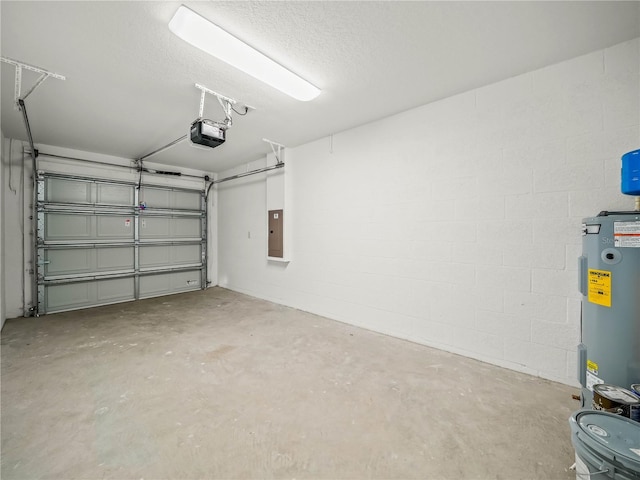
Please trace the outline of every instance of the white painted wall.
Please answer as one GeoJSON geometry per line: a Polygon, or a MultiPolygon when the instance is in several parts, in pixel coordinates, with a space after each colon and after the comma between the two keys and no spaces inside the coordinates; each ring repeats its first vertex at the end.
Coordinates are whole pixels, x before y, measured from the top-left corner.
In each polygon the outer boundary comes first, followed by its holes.
{"type": "MultiPolygon", "coordinates": [[[[620,155],[640,147],[640,38],[424,106],[287,151],[287,168],[291,178],[295,216],[293,226],[293,262],[283,266],[266,261],[266,181],[258,176],[219,187],[219,285],[363,327],[576,386],[576,350],[579,334],[580,297],[577,291],[576,264],[581,248],[580,219],[606,209],[632,209],[634,200],[619,193],[620,155]]],[[[261,161],[243,168],[255,168],[261,161]]]]}
{"type": "MultiPolygon", "coordinates": [[[[10,139],[4,139],[3,147],[2,176],[3,188],[1,210],[4,237],[1,244],[4,249],[2,268],[2,283],[4,287],[3,306],[7,319],[30,314],[28,309],[32,306],[31,283],[31,225],[30,220],[32,199],[31,172],[31,160],[29,156],[23,163],[23,149],[29,146],[20,141],[12,140],[12,155],[8,155],[10,139]],[[9,163],[12,171],[12,188],[9,188],[9,163]]],[[[111,178],[132,181],[138,181],[138,173],[134,170],[61,159],[47,156],[49,154],[102,162],[115,165],[131,166],[131,160],[123,158],[46,145],[35,145],[43,154],[38,157],[38,169],[49,172],[68,173],[76,175],[100,178],[111,178]]],[[[217,285],[217,239],[215,229],[217,221],[214,189],[209,201],[210,208],[209,257],[209,279],[213,285],[217,285]]],[[[192,188],[203,188],[204,184],[202,180],[171,176],[143,175],[143,183],[192,188]]],[[[171,168],[145,161],[144,166],[153,169],[179,171],[185,174],[203,176],[206,172],[181,168],[171,168]]]]}
{"type": "Polygon", "coordinates": [[[3,139],[2,149],[4,153],[4,158],[2,164],[3,176],[2,209],[3,227],[3,266],[2,270],[4,290],[4,300],[3,305],[5,318],[12,318],[24,315],[29,306],[24,304],[25,295],[22,281],[26,282],[25,286],[30,296],[30,290],[28,270],[30,269],[30,251],[27,251],[23,262],[23,245],[25,241],[30,241],[30,224],[28,219],[31,200],[31,167],[30,160],[23,162],[23,151],[22,142],[10,139],[3,139]]]}

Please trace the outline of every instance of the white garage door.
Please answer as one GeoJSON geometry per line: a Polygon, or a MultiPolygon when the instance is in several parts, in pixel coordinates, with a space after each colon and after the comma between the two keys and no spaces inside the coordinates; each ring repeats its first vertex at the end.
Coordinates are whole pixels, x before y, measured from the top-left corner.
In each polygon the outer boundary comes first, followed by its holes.
{"type": "Polygon", "coordinates": [[[79,177],[41,172],[38,177],[38,234],[37,243],[38,313],[42,314],[114,303],[199,289],[206,287],[206,214],[203,190],[144,185],[138,190],[135,183],[79,177]]]}

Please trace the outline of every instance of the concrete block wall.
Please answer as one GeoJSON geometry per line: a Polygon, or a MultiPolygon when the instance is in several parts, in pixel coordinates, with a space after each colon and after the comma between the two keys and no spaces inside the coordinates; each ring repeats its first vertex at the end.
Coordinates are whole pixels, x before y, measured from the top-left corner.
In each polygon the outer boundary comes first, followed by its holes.
{"type": "Polygon", "coordinates": [[[580,220],[604,210],[632,209],[633,199],[619,194],[620,155],[640,147],[640,39],[634,40],[446,99],[304,145],[287,150],[287,167],[292,183],[292,263],[278,266],[266,261],[266,195],[264,178],[251,177],[219,187],[219,285],[373,330],[576,386],[576,347],[579,337],[580,296],[577,291],[577,261],[581,248],[580,220]]]}

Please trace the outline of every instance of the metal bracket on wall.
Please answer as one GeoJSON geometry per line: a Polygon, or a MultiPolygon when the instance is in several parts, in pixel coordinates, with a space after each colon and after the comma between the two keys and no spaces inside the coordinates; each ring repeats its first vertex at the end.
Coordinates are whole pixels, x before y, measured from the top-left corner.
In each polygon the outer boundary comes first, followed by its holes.
{"type": "Polygon", "coordinates": [[[0,57],[2,62],[14,65],[15,69],[15,75],[14,98],[15,108],[18,109],[18,100],[20,99],[24,100],[49,77],[55,78],[61,80],[66,80],[65,76],[19,61],[6,57],[0,57]],[[22,69],[33,71],[42,75],[37,79],[35,83],[25,94],[21,96],[22,82],[22,69]]]}
{"type": "Polygon", "coordinates": [[[273,152],[276,158],[277,164],[281,164],[282,163],[281,156],[281,152],[283,148],[287,148],[284,145],[277,143],[265,138],[261,139],[270,145],[273,152]]]}
{"type": "MultiPolygon", "coordinates": [[[[233,107],[237,102],[237,101],[216,92],[196,82],[195,87],[201,90],[198,119],[202,119],[204,114],[204,108],[206,93],[215,96],[223,109],[225,115],[225,119],[223,122],[219,122],[227,128],[232,127],[232,115],[233,107]]],[[[245,115],[249,110],[255,108],[245,105],[245,115]]]]}

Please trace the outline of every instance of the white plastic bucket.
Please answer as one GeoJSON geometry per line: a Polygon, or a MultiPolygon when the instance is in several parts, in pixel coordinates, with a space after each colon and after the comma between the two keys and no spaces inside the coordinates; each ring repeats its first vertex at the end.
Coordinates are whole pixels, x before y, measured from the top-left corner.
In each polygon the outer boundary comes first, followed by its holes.
{"type": "Polygon", "coordinates": [[[569,419],[572,434],[571,439],[576,453],[576,480],[640,480],[640,424],[627,418],[602,411],[597,411],[584,409],[576,412],[569,419]]]}

